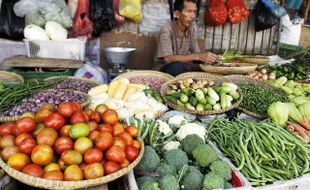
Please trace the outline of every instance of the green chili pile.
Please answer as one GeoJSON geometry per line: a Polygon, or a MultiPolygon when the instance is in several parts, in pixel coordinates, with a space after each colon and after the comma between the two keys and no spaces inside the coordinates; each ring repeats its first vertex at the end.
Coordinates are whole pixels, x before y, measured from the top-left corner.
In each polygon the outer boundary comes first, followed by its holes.
{"type": "Polygon", "coordinates": [[[216,144],[223,153],[236,164],[238,170],[240,170],[251,183],[254,186],[260,186],[268,184],[278,180],[289,180],[310,172],[309,166],[310,156],[310,145],[304,142],[300,137],[269,121],[263,121],[257,122],[249,120],[240,120],[230,121],[227,119],[214,119],[208,127],[208,135],[216,144]]]}

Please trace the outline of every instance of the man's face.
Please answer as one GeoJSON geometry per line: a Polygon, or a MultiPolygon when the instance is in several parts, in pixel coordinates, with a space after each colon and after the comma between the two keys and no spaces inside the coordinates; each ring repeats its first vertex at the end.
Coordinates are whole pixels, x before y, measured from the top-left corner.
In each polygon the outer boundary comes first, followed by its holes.
{"type": "Polygon", "coordinates": [[[197,13],[197,7],[196,3],[185,1],[184,2],[184,8],[181,12],[179,11],[176,12],[176,13],[183,25],[187,27],[191,26],[194,21],[195,21],[197,13]]]}

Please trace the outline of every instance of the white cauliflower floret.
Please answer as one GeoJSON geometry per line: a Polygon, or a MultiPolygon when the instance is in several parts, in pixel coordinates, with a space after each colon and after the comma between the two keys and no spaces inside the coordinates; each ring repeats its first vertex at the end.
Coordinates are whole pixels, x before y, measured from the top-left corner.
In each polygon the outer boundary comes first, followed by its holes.
{"type": "Polygon", "coordinates": [[[206,131],[204,127],[195,123],[188,123],[180,127],[176,134],[177,139],[180,141],[185,138],[185,137],[189,135],[194,134],[198,135],[204,141],[205,141],[206,131]]]}
{"type": "Polygon", "coordinates": [[[164,149],[167,151],[174,149],[175,149],[179,148],[180,144],[180,142],[178,141],[171,141],[169,142],[164,145],[164,149]]]}
{"type": "Polygon", "coordinates": [[[159,131],[165,135],[165,136],[169,135],[173,132],[172,130],[167,123],[160,120],[157,120],[157,121],[159,124],[159,131]]]}
{"type": "Polygon", "coordinates": [[[180,115],[175,115],[177,116],[174,116],[170,118],[169,117],[168,124],[173,125],[182,125],[188,123],[187,119],[184,117],[180,115]]]}

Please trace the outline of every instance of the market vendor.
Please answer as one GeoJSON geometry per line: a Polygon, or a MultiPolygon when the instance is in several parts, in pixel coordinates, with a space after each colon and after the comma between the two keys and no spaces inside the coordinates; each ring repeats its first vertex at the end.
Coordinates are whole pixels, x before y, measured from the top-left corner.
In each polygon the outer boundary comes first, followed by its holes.
{"type": "Polygon", "coordinates": [[[158,40],[157,57],[159,62],[164,65],[159,69],[163,72],[165,72],[174,76],[187,71],[190,71],[188,63],[195,61],[204,62],[202,63],[212,64],[218,62],[218,56],[210,52],[201,53],[199,48],[197,39],[195,34],[195,30],[192,24],[196,20],[197,14],[197,5],[196,0],[176,0],[174,4],[174,12],[175,20],[164,25],[161,29],[158,40]]]}

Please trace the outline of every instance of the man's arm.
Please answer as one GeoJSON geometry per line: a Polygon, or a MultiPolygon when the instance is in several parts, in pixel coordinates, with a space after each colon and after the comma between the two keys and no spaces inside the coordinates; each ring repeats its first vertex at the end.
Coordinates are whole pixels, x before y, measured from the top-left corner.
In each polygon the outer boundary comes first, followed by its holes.
{"type": "Polygon", "coordinates": [[[205,52],[207,53],[196,53],[185,55],[168,55],[163,57],[163,59],[166,64],[176,61],[185,62],[200,61],[204,63],[208,63],[209,64],[217,62],[218,58],[218,56],[210,52],[205,52]]]}

